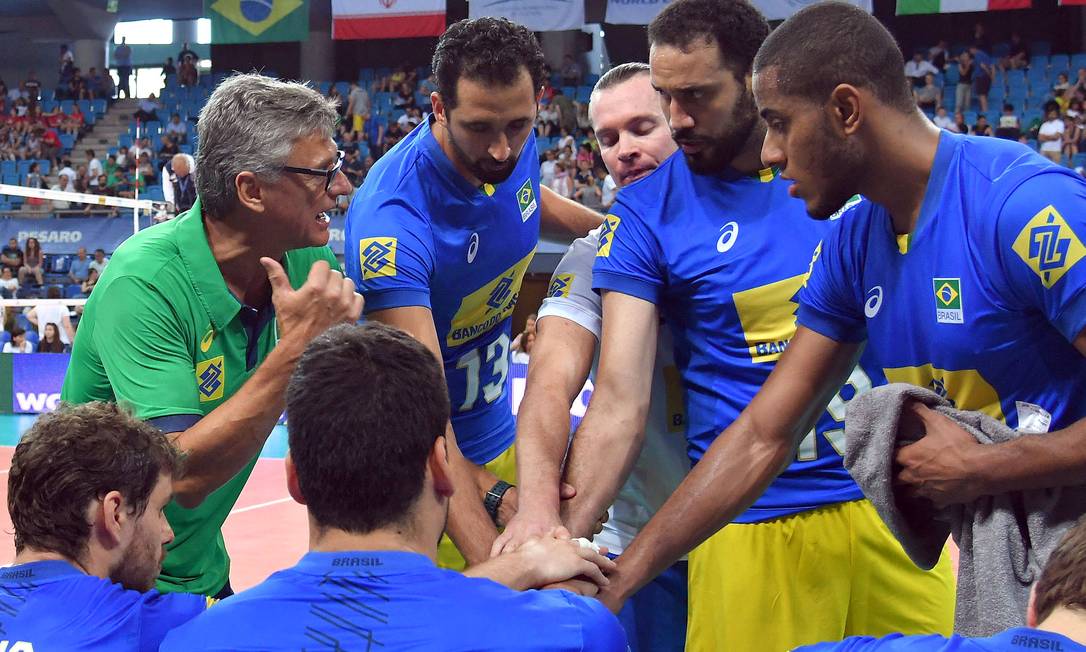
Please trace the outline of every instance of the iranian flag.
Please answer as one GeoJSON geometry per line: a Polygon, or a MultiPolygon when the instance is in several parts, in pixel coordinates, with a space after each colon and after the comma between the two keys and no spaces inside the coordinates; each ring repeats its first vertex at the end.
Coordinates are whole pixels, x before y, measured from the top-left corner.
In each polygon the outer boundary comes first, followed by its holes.
{"type": "Polygon", "coordinates": [[[381,39],[438,36],[445,31],[445,0],[332,0],[333,21],[332,32],[333,39],[381,39]]]}
{"type": "Polygon", "coordinates": [[[1059,6],[1080,5],[1086,5],[1086,0],[1059,0],[1059,6]]]}
{"type": "Polygon", "coordinates": [[[1031,7],[1031,0],[897,0],[897,15],[994,11],[998,10],[1027,9],[1031,7]]]}

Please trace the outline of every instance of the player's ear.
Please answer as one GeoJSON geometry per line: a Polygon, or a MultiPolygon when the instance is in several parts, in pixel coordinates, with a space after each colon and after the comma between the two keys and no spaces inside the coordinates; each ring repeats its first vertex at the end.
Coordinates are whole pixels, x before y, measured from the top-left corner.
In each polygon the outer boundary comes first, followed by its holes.
{"type": "Polygon", "coordinates": [[[107,549],[111,549],[121,544],[124,538],[123,530],[127,523],[135,515],[130,513],[128,504],[120,492],[114,490],[106,493],[99,501],[93,502],[91,508],[92,536],[98,537],[101,544],[107,549]]]}
{"type": "Polygon", "coordinates": [[[1031,589],[1026,614],[1026,623],[1028,628],[1036,628],[1038,624],[1036,609],[1036,585],[1035,583],[1031,589]]]}
{"type": "Polygon", "coordinates": [[[284,459],[288,492],[291,497],[298,503],[303,505],[307,504],[305,498],[301,491],[297,471],[292,459],[290,451],[288,450],[284,459]]]}
{"type": "Polygon", "coordinates": [[[447,108],[440,93],[434,90],[431,95],[431,102],[432,110],[436,120],[440,123],[444,125],[448,124],[447,108]]]}
{"type": "Polygon", "coordinates": [[[262,213],[266,210],[263,201],[261,183],[254,173],[249,171],[242,171],[235,178],[235,186],[238,199],[241,204],[250,211],[257,213],[262,213]]]}
{"type": "Polygon", "coordinates": [[[435,491],[443,497],[448,498],[453,495],[453,485],[447,449],[447,441],[444,435],[437,437],[431,450],[428,465],[432,476],[435,491]]]}
{"type": "Polygon", "coordinates": [[[860,92],[856,87],[849,84],[839,84],[832,90],[827,108],[829,115],[831,126],[835,132],[842,136],[854,135],[861,126],[863,117],[863,99],[860,92]]]}

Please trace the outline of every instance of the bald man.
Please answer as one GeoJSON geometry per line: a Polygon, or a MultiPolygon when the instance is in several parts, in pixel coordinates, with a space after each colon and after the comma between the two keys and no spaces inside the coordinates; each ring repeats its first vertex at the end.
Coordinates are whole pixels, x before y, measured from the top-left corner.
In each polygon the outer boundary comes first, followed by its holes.
{"type": "Polygon", "coordinates": [[[173,156],[170,162],[164,167],[161,174],[164,200],[172,205],[171,214],[179,214],[190,209],[195,201],[196,197],[195,177],[193,175],[195,168],[195,163],[191,155],[180,153],[173,156]]]}

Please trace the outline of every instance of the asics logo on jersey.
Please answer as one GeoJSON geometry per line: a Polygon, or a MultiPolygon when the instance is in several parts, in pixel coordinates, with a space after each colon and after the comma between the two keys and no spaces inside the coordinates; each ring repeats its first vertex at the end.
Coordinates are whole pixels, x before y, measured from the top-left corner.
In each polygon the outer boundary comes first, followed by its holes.
{"type": "Polygon", "coordinates": [[[380,277],[388,277],[395,276],[397,272],[395,263],[397,244],[397,239],[389,237],[376,237],[374,238],[364,238],[360,240],[359,245],[360,264],[362,268],[363,280],[380,277]]]}
{"type": "Polygon", "coordinates": [[[478,233],[472,233],[469,243],[467,254],[467,261],[469,264],[473,263],[477,255],[479,246],[479,237],[478,233]]]}
{"type": "Polygon", "coordinates": [[[609,257],[612,243],[616,232],[621,222],[621,218],[615,215],[607,215],[604,220],[600,234],[599,245],[597,251],[597,257],[609,257]]]}
{"type": "Polygon", "coordinates": [[[1051,288],[1070,269],[1086,255],[1086,248],[1053,205],[1049,205],[1033,217],[1022,229],[1011,247],[1027,265],[1037,274],[1045,288],[1051,288]]]}
{"type": "Polygon", "coordinates": [[[725,224],[721,229],[722,233],[717,242],[717,252],[724,253],[729,251],[734,245],[737,240],[739,232],[739,226],[737,222],[732,221],[725,224]]]}
{"type": "Polygon", "coordinates": [[[215,401],[222,398],[225,381],[224,376],[224,356],[218,356],[198,363],[195,369],[195,373],[198,383],[198,388],[201,402],[215,401]]]}
{"type": "Polygon", "coordinates": [[[868,293],[864,306],[864,313],[867,319],[872,319],[879,313],[883,300],[883,288],[880,286],[874,286],[868,293]]]}
{"type": "Polygon", "coordinates": [[[566,297],[569,295],[574,276],[572,273],[563,273],[555,276],[548,291],[548,296],[553,298],[566,297]]]}
{"type": "Polygon", "coordinates": [[[512,293],[512,289],[515,279],[511,276],[506,276],[501,279],[490,294],[487,303],[489,307],[496,310],[501,308],[506,302],[512,293]]]}

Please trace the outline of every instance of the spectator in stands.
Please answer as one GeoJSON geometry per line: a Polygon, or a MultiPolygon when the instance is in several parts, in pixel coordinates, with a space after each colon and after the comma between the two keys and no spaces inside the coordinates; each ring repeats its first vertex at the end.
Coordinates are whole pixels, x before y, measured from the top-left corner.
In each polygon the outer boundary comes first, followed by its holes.
{"type": "Polygon", "coordinates": [[[948,41],[940,39],[937,44],[929,49],[928,58],[932,65],[937,68],[940,72],[946,69],[948,57],[948,41]]]}
{"type": "Polygon", "coordinates": [[[933,122],[937,127],[956,133],[961,133],[955,120],[959,114],[955,113],[955,118],[950,117],[945,107],[940,107],[936,112],[933,122]]]}
{"type": "Polygon", "coordinates": [[[563,64],[560,70],[561,79],[564,86],[579,86],[583,78],[583,73],[580,64],[578,64],[573,55],[566,53],[563,58],[563,64]]]}
{"type": "Polygon", "coordinates": [[[985,25],[981,22],[978,21],[974,27],[973,39],[970,45],[971,48],[977,48],[986,52],[990,50],[990,43],[987,34],[985,25]]]}
{"type": "Polygon", "coordinates": [[[567,132],[571,134],[575,132],[577,126],[576,113],[576,109],[573,104],[573,99],[565,95],[560,88],[556,90],[552,103],[559,110],[559,126],[567,132]]]}
{"type": "Polygon", "coordinates": [[[966,111],[970,110],[971,102],[971,98],[975,69],[975,65],[972,56],[969,52],[963,52],[958,58],[958,62],[959,80],[956,86],[956,96],[955,107],[960,111],[966,111]]]}
{"type": "Polygon", "coordinates": [[[578,171],[574,181],[575,188],[573,198],[580,203],[587,207],[597,211],[602,210],[602,187],[590,165],[578,171]]]}
{"type": "Polygon", "coordinates": [[[541,99],[537,114],[537,136],[545,138],[554,134],[558,130],[559,115],[555,106],[548,99],[541,99]]]}
{"type": "Polygon", "coordinates": [[[540,186],[544,185],[548,187],[552,187],[552,183],[556,172],[557,163],[555,150],[551,149],[547,149],[543,155],[544,160],[540,164],[540,186]]]}
{"type": "Polygon", "coordinates": [[[10,332],[11,341],[5,342],[2,351],[4,353],[34,353],[34,346],[27,340],[25,329],[15,324],[10,332]]]}
{"type": "Polygon", "coordinates": [[[199,75],[195,60],[187,58],[179,64],[177,77],[178,85],[185,87],[192,87],[197,85],[199,75]]]}
{"type": "Polygon", "coordinates": [[[172,159],[176,154],[180,153],[180,149],[171,133],[164,133],[161,137],[161,144],[158,150],[158,159],[160,163],[164,163],[172,159]]]}
{"type": "Polygon", "coordinates": [[[929,74],[934,75],[940,72],[934,65],[925,59],[923,52],[918,51],[913,53],[913,58],[905,64],[904,68],[905,76],[909,78],[912,82],[913,86],[918,88],[925,85],[925,77],[929,74]]]}
{"type": "Polygon", "coordinates": [[[88,174],[96,177],[104,172],[104,168],[100,160],[96,156],[94,149],[87,149],[85,152],[87,159],[87,168],[88,174]]]}
{"type": "Polygon", "coordinates": [[[993,136],[993,131],[985,114],[978,115],[976,124],[972,127],[972,134],[978,136],[993,136]]]}
{"type": "Polygon", "coordinates": [[[346,152],[342,169],[353,186],[357,188],[362,185],[365,175],[365,167],[358,148],[354,147],[346,152]]]}
{"type": "Polygon", "coordinates": [[[1063,143],[1063,137],[1065,129],[1063,120],[1059,116],[1058,107],[1051,102],[1046,105],[1046,119],[1040,128],[1037,139],[1040,144],[1040,151],[1041,155],[1058,164],[1061,162],[1063,143]]]}
{"type": "Polygon", "coordinates": [[[141,152],[137,163],[138,173],[144,184],[151,186],[159,184],[159,177],[155,165],[151,160],[148,152],[141,152]]]}
{"type": "Polygon", "coordinates": [[[260,586],[227,599],[167,636],[161,650],[226,649],[296,650],[317,644],[344,650],[378,646],[384,649],[513,650],[626,650],[626,640],[617,620],[598,602],[565,592],[509,590],[541,586],[583,573],[586,584],[606,582],[602,570],[615,567],[608,560],[570,541],[543,536],[513,553],[479,563],[462,574],[436,567],[437,542],[446,523],[452,484],[444,434],[449,407],[440,365],[421,342],[394,328],[372,323],[362,326],[339,326],[316,338],[303,355],[286,391],[291,455],[287,462],[287,491],[308,509],[310,551],[296,566],[274,574],[260,586]],[[342,381],[355,371],[389,391],[369,393],[336,412],[329,408],[346,400],[350,386],[342,381]],[[354,614],[369,611],[371,598],[380,604],[381,616],[354,626],[354,614]],[[322,619],[344,623],[343,629],[323,631],[322,619]],[[330,381],[327,391],[312,384],[323,376],[330,381]],[[385,415],[398,415],[393,427],[385,415]]]}
{"type": "Polygon", "coordinates": [[[44,335],[40,337],[37,353],[65,353],[70,351],[69,347],[62,342],[59,336],[60,331],[57,324],[51,322],[45,324],[44,335]]]}
{"type": "Polygon", "coordinates": [[[1010,39],[1010,48],[1007,56],[1002,59],[1000,63],[1001,67],[1005,70],[1011,69],[1016,70],[1027,68],[1029,64],[1029,57],[1028,48],[1018,32],[1012,32],[1010,39]]]}
{"type": "Polygon", "coordinates": [[[19,246],[16,238],[10,238],[7,246],[0,250],[0,263],[5,269],[9,269],[13,274],[17,274],[20,268],[22,268],[24,263],[24,254],[22,250],[19,246]]]}
{"type": "Polygon", "coordinates": [[[1079,68],[1076,81],[1070,90],[1071,93],[1082,98],[1086,99],[1086,68],[1079,68]]]}
{"type": "Polygon", "coordinates": [[[416,105],[416,100],[413,88],[406,82],[402,82],[398,88],[397,92],[393,98],[393,105],[397,108],[405,110],[416,105]]]}
{"type": "Polygon", "coordinates": [[[928,73],[924,76],[923,85],[918,88],[914,88],[913,94],[919,108],[926,112],[933,112],[942,105],[942,88],[935,84],[935,74],[928,73]]]}
{"type": "Polygon", "coordinates": [[[1069,115],[1065,114],[1063,118],[1064,128],[1062,143],[1062,153],[1064,157],[1070,159],[1079,153],[1079,143],[1083,136],[1083,130],[1075,118],[1069,115]]]}
{"type": "Polygon", "coordinates": [[[194,162],[191,156],[186,154],[175,154],[163,170],[163,184],[164,200],[170,204],[170,212],[176,215],[189,210],[196,201],[196,188],[195,179],[192,173],[194,169],[194,162]]]}
{"type": "Polygon", "coordinates": [[[1057,76],[1057,80],[1053,87],[1054,94],[1065,94],[1071,87],[1067,73],[1059,73],[1057,76]]]}
{"type": "Polygon", "coordinates": [[[381,148],[380,150],[382,154],[386,153],[391,149],[406,135],[403,129],[400,127],[398,122],[393,121],[389,123],[387,129],[385,130],[381,140],[381,148]]]}
{"type": "Polygon", "coordinates": [[[200,59],[199,55],[191,49],[188,42],[184,42],[181,51],[178,52],[177,58],[178,66],[186,62],[192,62],[194,65],[198,63],[200,59]]]}
{"type": "Polygon", "coordinates": [[[40,244],[37,238],[29,237],[26,242],[24,261],[24,265],[18,269],[18,279],[20,284],[25,286],[27,277],[32,275],[39,286],[43,284],[44,255],[42,252],[40,244]]]}
{"type": "Polygon", "coordinates": [[[94,259],[90,264],[90,268],[95,269],[100,275],[103,274],[109,262],[109,258],[107,258],[103,249],[99,248],[94,251],[94,259]]]}
{"type": "Polygon", "coordinates": [[[165,128],[165,132],[173,137],[176,143],[183,144],[187,142],[187,125],[181,121],[180,114],[173,113],[170,121],[165,128]]]}
{"type": "Polygon", "coordinates": [[[158,101],[154,93],[150,93],[147,99],[140,100],[138,110],[134,115],[135,119],[143,122],[158,121],[157,112],[162,108],[158,101]]]}
{"type": "Polygon", "coordinates": [[[176,450],[156,428],[130,416],[115,404],[95,403],[65,407],[39,418],[16,447],[8,478],[8,504],[14,529],[16,554],[13,566],[4,569],[0,589],[19,609],[5,609],[4,636],[14,644],[7,650],[156,650],[166,632],[207,609],[204,597],[184,594],[163,595],[150,591],[161,566],[164,546],[174,538],[162,511],[170,499],[172,478],[179,476],[182,463],[176,450]]]}
{"type": "Polygon", "coordinates": [[[94,99],[99,96],[97,94],[103,83],[103,76],[108,76],[108,73],[100,73],[96,67],[91,67],[89,70],[85,79],[85,84],[90,96],[88,99],[94,99]]]}
{"type": "Polygon", "coordinates": [[[91,260],[87,255],[85,247],[80,246],[77,251],[76,258],[70,262],[68,277],[73,284],[80,284],[89,277],[91,260]]]}
{"type": "Polygon", "coordinates": [[[978,100],[981,112],[988,112],[988,97],[995,72],[991,59],[985,50],[975,44],[970,47],[970,53],[974,61],[974,85],[973,92],[978,100]]]}
{"type": "Polygon", "coordinates": [[[3,266],[0,270],[0,291],[5,299],[11,299],[16,298],[20,285],[18,280],[13,276],[12,269],[7,266],[3,266]]]}
{"type": "MultiPolygon", "coordinates": [[[[74,328],[71,322],[68,307],[60,302],[46,303],[42,302],[36,305],[26,313],[27,319],[38,329],[39,337],[44,341],[47,335],[47,327],[50,323],[58,327],[58,337],[62,346],[70,345],[74,337],[74,328]]],[[[52,300],[61,298],[61,291],[59,286],[50,286],[47,291],[46,298],[52,300]]]]}
{"type": "Polygon", "coordinates": [[[176,75],[177,71],[174,61],[173,57],[167,57],[166,61],[162,68],[162,73],[163,77],[167,78],[168,83],[168,78],[172,75],[176,75]]]}
{"type": "Polygon", "coordinates": [[[41,97],[41,83],[36,75],[36,71],[30,70],[27,78],[24,82],[22,87],[26,90],[28,98],[33,102],[37,102],[41,97]]]}
{"type": "Polygon", "coordinates": [[[114,81],[112,75],[106,70],[104,70],[101,76],[101,81],[99,85],[95,90],[96,96],[99,98],[105,99],[110,103],[112,103],[116,90],[114,81]]]}
{"type": "Polygon", "coordinates": [[[416,106],[412,106],[406,109],[405,113],[398,118],[397,121],[400,125],[401,129],[408,133],[414,129],[422,120],[421,110],[416,106]]]}
{"type": "Polygon", "coordinates": [[[126,98],[131,98],[131,93],[129,87],[129,78],[131,74],[131,48],[127,45],[125,37],[122,37],[121,43],[114,49],[113,57],[115,65],[117,69],[118,80],[117,89],[117,97],[120,98],[122,92],[126,98]]]}
{"type": "Polygon", "coordinates": [[[572,163],[568,161],[559,161],[557,165],[553,181],[550,187],[558,194],[568,198],[573,196],[573,185],[571,171],[572,167],[572,163]]]}
{"type": "Polygon", "coordinates": [[[352,81],[350,84],[347,113],[351,118],[352,133],[357,134],[364,133],[366,123],[370,116],[371,109],[369,96],[365,89],[358,83],[352,81]]]}
{"type": "Polygon", "coordinates": [[[90,269],[87,277],[80,285],[81,292],[84,297],[89,297],[99,278],[98,272],[94,269],[90,269]]]}
{"type": "Polygon", "coordinates": [[[61,44],[58,65],[58,80],[61,85],[66,85],[70,80],[75,69],[74,60],[74,56],[66,44],[61,44]]]}
{"type": "Polygon", "coordinates": [[[1017,141],[1021,133],[1021,126],[1019,116],[1015,113],[1013,105],[1005,102],[995,133],[996,137],[1017,141]]]}
{"type": "Polygon", "coordinates": [[[44,187],[44,180],[41,174],[40,164],[36,161],[30,164],[27,176],[24,183],[24,186],[30,188],[40,189],[44,187]]]}
{"type": "Polygon", "coordinates": [[[583,134],[591,129],[591,123],[588,112],[588,103],[573,102],[577,113],[576,114],[577,127],[583,134]]]}
{"type": "Polygon", "coordinates": [[[39,131],[41,154],[41,158],[49,161],[55,165],[63,146],[56,129],[39,127],[39,131]]]}

